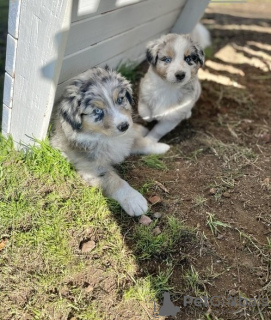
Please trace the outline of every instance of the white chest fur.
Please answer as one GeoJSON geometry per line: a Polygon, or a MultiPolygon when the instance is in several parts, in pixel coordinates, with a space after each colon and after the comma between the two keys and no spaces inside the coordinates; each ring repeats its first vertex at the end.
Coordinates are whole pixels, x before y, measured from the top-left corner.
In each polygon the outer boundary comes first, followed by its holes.
{"type": "Polygon", "coordinates": [[[183,87],[177,84],[173,84],[163,80],[158,76],[151,70],[149,70],[147,76],[143,80],[141,86],[141,99],[149,106],[150,110],[150,120],[159,120],[163,118],[169,118],[167,119],[178,117],[183,119],[191,116],[191,110],[194,104],[198,98],[200,94],[200,84],[197,78],[193,82],[183,87]]]}

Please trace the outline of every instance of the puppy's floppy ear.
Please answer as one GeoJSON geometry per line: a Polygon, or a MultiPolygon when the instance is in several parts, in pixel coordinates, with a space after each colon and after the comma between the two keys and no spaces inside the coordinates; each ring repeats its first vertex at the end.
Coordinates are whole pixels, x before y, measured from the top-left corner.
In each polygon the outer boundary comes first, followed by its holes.
{"type": "Polygon", "coordinates": [[[130,82],[127,79],[125,82],[126,93],[125,95],[131,106],[134,104],[133,95],[132,87],[130,82]]]}
{"type": "Polygon", "coordinates": [[[194,50],[195,48],[195,54],[197,58],[197,62],[200,68],[201,67],[204,65],[205,60],[205,56],[204,52],[202,48],[199,44],[194,42],[193,45],[194,50]]]}
{"type": "Polygon", "coordinates": [[[80,112],[80,108],[81,102],[82,99],[84,94],[83,85],[83,81],[81,80],[74,80],[71,84],[67,86],[64,92],[62,99],[60,103],[60,114],[64,120],[64,121],[68,122],[73,129],[77,131],[81,129],[82,125],[82,120],[80,112]]]}
{"type": "Polygon", "coordinates": [[[135,104],[134,103],[134,102],[132,94],[132,90],[127,90],[126,93],[126,97],[130,104],[131,105],[135,104]]]}
{"type": "Polygon", "coordinates": [[[152,41],[147,44],[146,53],[146,57],[148,62],[153,65],[156,65],[158,57],[159,48],[161,43],[161,40],[159,39],[152,41]]]}
{"type": "Polygon", "coordinates": [[[121,73],[117,73],[113,71],[112,70],[113,75],[118,78],[119,83],[121,88],[125,88],[126,92],[125,95],[131,106],[134,104],[133,96],[133,92],[131,84],[121,73]]]}

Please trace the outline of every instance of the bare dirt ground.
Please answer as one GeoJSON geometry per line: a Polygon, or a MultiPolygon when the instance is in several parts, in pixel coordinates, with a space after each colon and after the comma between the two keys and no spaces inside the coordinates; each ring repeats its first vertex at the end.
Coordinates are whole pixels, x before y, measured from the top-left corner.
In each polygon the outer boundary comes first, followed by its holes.
{"type": "MultiPolygon", "coordinates": [[[[213,39],[212,53],[207,55],[206,67],[200,74],[203,90],[202,95],[194,109],[192,118],[180,125],[162,140],[172,145],[171,150],[163,159],[168,169],[164,170],[149,169],[139,164],[137,156],[128,161],[129,171],[125,176],[134,186],[147,179],[160,182],[168,189],[168,193],[156,186],[149,192],[161,197],[162,202],[152,207],[152,212],[160,211],[165,215],[170,214],[181,220],[185,225],[195,229],[197,233],[196,242],[188,236],[180,245],[180,250],[173,255],[172,295],[175,305],[181,306],[181,311],[175,319],[271,319],[271,308],[262,303],[258,306],[216,307],[212,306],[208,307],[183,306],[183,295],[200,296],[240,296],[250,298],[270,298],[271,284],[270,274],[271,204],[271,72],[271,19],[271,4],[263,3],[230,5],[212,5],[208,8],[203,21],[210,31],[213,39]]],[[[154,275],[158,269],[165,267],[166,262],[164,257],[160,257],[142,265],[142,269],[154,275]]],[[[142,69],[146,70],[147,66],[143,64],[142,69]]]]}

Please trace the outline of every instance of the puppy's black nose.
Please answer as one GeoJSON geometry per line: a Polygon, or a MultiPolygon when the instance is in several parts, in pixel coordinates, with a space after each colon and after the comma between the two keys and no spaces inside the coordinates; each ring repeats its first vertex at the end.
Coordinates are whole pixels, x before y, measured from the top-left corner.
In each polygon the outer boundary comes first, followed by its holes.
{"type": "Polygon", "coordinates": [[[117,128],[118,130],[122,132],[128,131],[126,130],[129,128],[129,124],[127,122],[123,122],[121,123],[117,126],[117,128]]]}
{"type": "Polygon", "coordinates": [[[179,81],[183,80],[185,77],[186,73],[184,72],[177,72],[175,75],[176,79],[179,81]]]}

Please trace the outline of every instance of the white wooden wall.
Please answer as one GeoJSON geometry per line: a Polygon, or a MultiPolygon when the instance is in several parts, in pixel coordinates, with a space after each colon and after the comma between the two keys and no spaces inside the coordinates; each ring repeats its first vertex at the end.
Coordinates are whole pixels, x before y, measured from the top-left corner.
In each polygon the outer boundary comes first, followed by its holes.
{"type": "Polygon", "coordinates": [[[93,66],[107,64],[114,69],[121,62],[131,61],[142,62],[145,57],[145,46],[148,41],[168,32],[174,27],[174,32],[190,32],[200,18],[209,0],[72,0],[56,0],[12,0],[10,8],[5,87],[2,130],[5,135],[11,133],[16,142],[31,143],[31,137],[42,139],[46,135],[55,96],[59,98],[65,86],[71,78],[93,66]]]}
{"type": "Polygon", "coordinates": [[[146,43],[151,39],[158,37],[163,33],[167,33],[171,28],[178,17],[186,0],[151,0],[123,1],[102,0],[95,14],[81,15],[77,14],[80,2],[76,0],[73,6],[71,27],[61,71],[56,98],[60,96],[69,79],[93,66],[107,64],[114,69],[121,62],[129,60],[140,62],[144,60],[146,43]]]}

